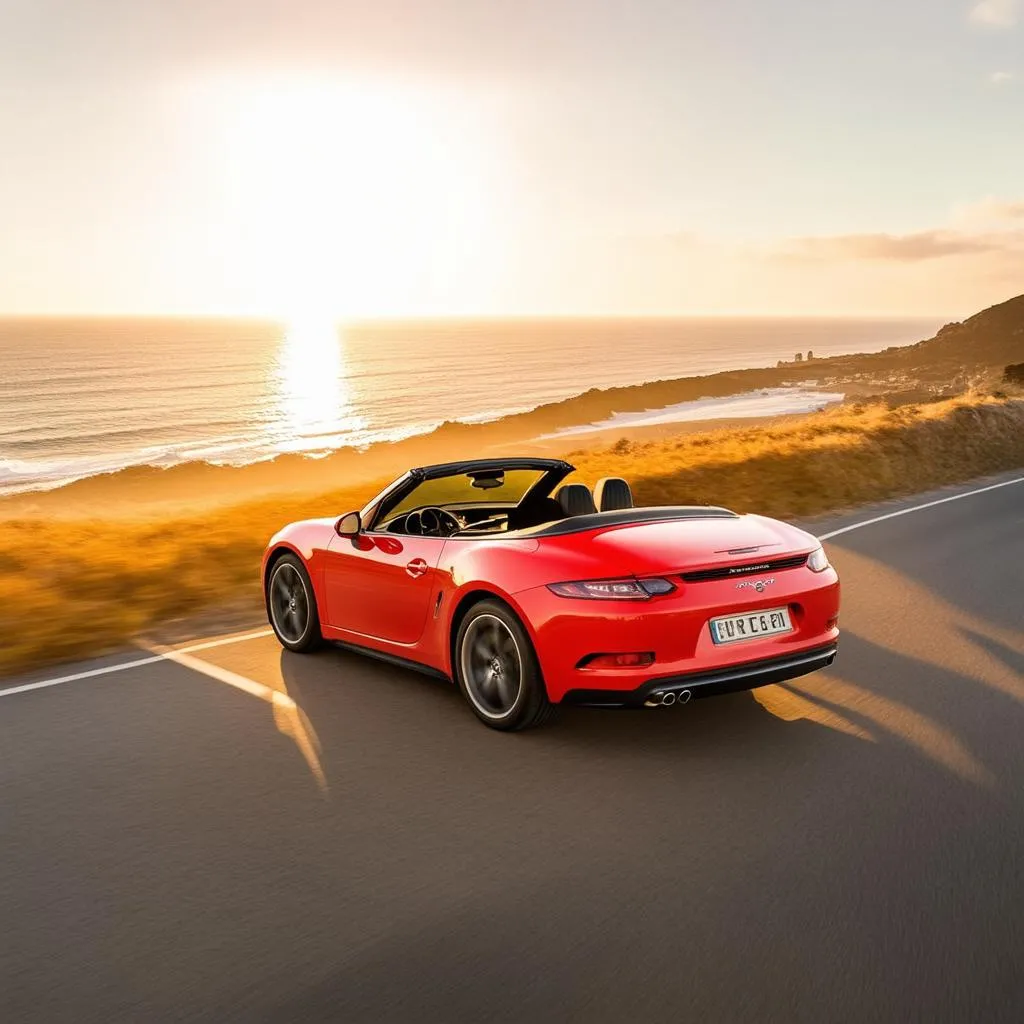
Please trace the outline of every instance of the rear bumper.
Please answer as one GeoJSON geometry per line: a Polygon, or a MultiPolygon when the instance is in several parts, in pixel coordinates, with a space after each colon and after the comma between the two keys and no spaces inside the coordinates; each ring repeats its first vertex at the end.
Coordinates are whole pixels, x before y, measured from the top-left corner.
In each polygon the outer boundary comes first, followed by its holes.
{"type": "Polygon", "coordinates": [[[832,665],[839,645],[834,641],[826,645],[778,657],[750,661],[715,670],[681,674],[652,679],[632,690],[602,690],[574,689],[564,694],[563,703],[595,707],[618,707],[635,708],[662,704],[662,695],[672,693],[675,700],[686,700],[746,690],[798,677],[832,665]]]}
{"type": "Polygon", "coordinates": [[[566,599],[541,586],[514,595],[522,620],[529,625],[550,701],[560,703],[573,691],[601,691],[616,695],[593,703],[621,704],[621,692],[633,693],[652,682],[680,677],[693,681],[698,675],[713,678],[754,662],[796,659],[837,642],[840,589],[837,575],[831,568],[819,574],[805,567],[779,572],[764,594],[736,587],[734,580],[683,583],[675,592],[643,601],[566,599]],[[715,616],[771,610],[787,607],[793,627],[791,631],[756,639],[718,645],[712,636],[709,623],[715,616]],[[631,667],[591,666],[590,657],[602,653],[648,652],[654,655],[653,665],[631,667]]]}

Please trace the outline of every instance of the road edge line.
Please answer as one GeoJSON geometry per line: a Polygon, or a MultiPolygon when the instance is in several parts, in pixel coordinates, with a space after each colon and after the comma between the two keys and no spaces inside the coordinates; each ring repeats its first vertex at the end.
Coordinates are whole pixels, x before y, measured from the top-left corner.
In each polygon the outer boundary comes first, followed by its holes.
{"type": "Polygon", "coordinates": [[[202,642],[113,665],[20,685],[0,690],[0,698],[16,694],[50,687],[156,663],[165,660],[173,660],[173,655],[184,654],[219,647],[272,635],[272,630],[266,629],[260,631],[202,642]]]}
{"type": "Polygon", "coordinates": [[[899,510],[846,526],[817,536],[820,541],[825,541],[852,531],[881,522],[958,500],[1016,484],[1024,483],[1024,477],[1019,477],[1011,480],[1001,482],[943,498],[905,509],[899,510]]]}

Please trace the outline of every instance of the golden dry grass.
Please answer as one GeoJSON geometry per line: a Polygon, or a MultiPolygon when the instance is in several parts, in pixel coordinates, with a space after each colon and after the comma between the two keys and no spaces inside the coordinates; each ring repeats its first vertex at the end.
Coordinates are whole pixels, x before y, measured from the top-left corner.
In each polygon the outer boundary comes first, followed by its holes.
{"type": "Polygon", "coordinates": [[[157,624],[196,615],[206,608],[226,602],[246,604],[257,614],[260,606],[259,561],[266,542],[286,521],[358,508],[375,489],[371,487],[354,492],[334,492],[316,500],[297,502],[265,501],[161,523],[93,520],[86,521],[29,519],[0,522],[0,638],[0,673],[122,646],[157,624]]]}
{"type": "Polygon", "coordinates": [[[806,516],[919,491],[984,474],[1024,465],[1024,400],[968,395],[945,401],[889,409],[884,403],[838,407],[800,420],[773,426],[690,435],[645,444],[622,441],[606,450],[569,455],[584,480],[591,483],[602,476],[623,476],[633,483],[637,504],[722,504],[743,513],[755,511],[772,516],[806,516]]]}
{"type": "MultiPolygon", "coordinates": [[[[890,409],[883,405],[844,407],[778,426],[694,434],[646,443],[622,441],[606,449],[572,454],[579,478],[592,485],[600,476],[623,476],[632,482],[639,505],[709,503],[781,517],[804,516],[917,491],[987,473],[1024,466],[1024,400],[967,396],[949,401],[890,409]]],[[[230,603],[260,611],[259,559],[266,540],[283,524],[295,518],[338,514],[360,506],[380,485],[369,485],[302,501],[263,501],[157,524],[106,520],[49,522],[41,519],[0,522],[0,673],[120,647],[155,626],[230,603]]]]}

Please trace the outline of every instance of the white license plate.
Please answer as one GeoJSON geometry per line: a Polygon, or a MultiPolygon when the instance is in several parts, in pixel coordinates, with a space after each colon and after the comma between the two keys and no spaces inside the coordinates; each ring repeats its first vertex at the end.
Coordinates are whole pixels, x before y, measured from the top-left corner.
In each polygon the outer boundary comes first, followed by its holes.
{"type": "Polygon", "coordinates": [[[793,629],[788,608],[776,608],[756,612],[713,618],[709,622],[713,641],[717,644],[725,644],[788,632],[793,629]]]}

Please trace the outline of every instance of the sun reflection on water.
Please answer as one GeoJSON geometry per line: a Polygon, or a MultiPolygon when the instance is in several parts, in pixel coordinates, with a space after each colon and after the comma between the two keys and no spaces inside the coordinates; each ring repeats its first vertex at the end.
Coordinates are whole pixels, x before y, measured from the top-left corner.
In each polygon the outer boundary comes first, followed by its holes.
{"type": "Polygon", "coordinates": [[[352,434],[365,428],[365,419],[355,413],[342,329],[327,319],[299,319],[289,323],[276,359],[275,367],[277,438],[276,448],[281,451],[315,451],[336,447],[351,439],[352,434]]]}

